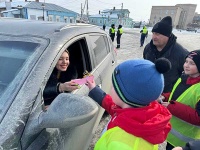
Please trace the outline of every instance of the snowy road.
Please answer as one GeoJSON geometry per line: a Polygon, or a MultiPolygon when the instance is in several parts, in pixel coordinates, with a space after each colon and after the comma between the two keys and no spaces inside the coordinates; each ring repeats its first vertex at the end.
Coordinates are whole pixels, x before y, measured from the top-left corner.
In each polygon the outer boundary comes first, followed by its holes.
{"type": "MultiPolygon", "coordinates": [[[[118,63],[120,63],[126,60],[131,59],[138,58],[142,58],[143,56],[142,57],[144,47],[141,47],[140,46],[140,32],[139,34],[140,29],[124,29],[124,34],[122,35],[121,42],[121,48],[117,50],[117,59],[118,63]]],[[[177,38],[177,42],[190,51],[192,50],[199,49],[200,49],[200,33],[197,33],[185,31],[181,31],[174,30],[173,32],[177,38]]],[[[108,122],[109,118],[108,116],[104,116],[102,119],[96,132],[90,147],[88,150],[93,150],[93,146],[100,136],[101,132],[106,124],[108,122]]],[[[144,46],[151,40],[151,29],[149,29],[149,34],[144,44],[144,46]]],[[[165,150],[165,143],[166,145],[165,141],[164,143],[159,145],[159,150],[165,150]]],[[[113,44],[116,46],[116,39],[113,44]]]]}

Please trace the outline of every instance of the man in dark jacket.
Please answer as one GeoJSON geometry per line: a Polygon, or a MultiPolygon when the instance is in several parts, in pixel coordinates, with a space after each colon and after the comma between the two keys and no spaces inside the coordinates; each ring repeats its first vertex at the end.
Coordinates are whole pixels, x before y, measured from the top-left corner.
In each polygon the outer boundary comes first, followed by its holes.
{"type": "Polygon", "coordinates": [[[183,71],[183,65],[185,61],[185,58],[188,53],[188,51],[181,46],[181,45],[176,42],[177,37],[172,33],[172,17],[168,16],[164,18],[159,22],[155,24],[152,30],[152,39],[149,44],[147,44],[144,50],[143,54],[143,58],[149,60],[153,62],[157,59],[163,57],[168,58],[171,63],[171,70],[168,72],[164,74],[165,85],[164,90],[163,92],[166,93],[171,92],[172,88],[176,81],[181,75],[183,71]]]}
{"type": "Polygon", "coordinates": [[[106,27],[105,23],[103,26],[103,30],[105,31],[106,27]]]}
{"type": "Polygon", "coordinates": [[[109,34],[113,43],[114,40],[115,34],[115,26],[116,25],[112,24],[110,29],[109,30],[109,34]]]}

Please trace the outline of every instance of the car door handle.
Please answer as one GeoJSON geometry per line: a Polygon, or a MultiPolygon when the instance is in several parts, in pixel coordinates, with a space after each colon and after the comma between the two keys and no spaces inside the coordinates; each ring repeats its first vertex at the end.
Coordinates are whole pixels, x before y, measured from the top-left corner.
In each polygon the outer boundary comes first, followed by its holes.
{"type": "Polygon", "coordinates": [[[102,88],[102,85],[100,84],[97,86],[100,88],[102,88]]]}
{"type": "Polygon", "coordinates": [[[112,65],[116,64],[115,63],[114,59],[113,61],[112,59],[112,65]]]}

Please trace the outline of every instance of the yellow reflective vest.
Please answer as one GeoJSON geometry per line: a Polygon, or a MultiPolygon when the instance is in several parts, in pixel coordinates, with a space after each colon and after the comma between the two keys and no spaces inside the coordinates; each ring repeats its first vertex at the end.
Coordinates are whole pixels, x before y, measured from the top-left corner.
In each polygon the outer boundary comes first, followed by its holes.
{"type": "MultiPolygon", "coordinates": [[[[183,146],[187,143],[186,142],[197,140],[200,140],[200,126],[197,126],[184,121],[179,118],[172,116],[170,122],[172,126],[172,128],[169,134],[168,135],[167,140],[171,145],[176,146],[183,146]]],[[[196,83],[198,84],[195,84],[190,87],[180,95],[176,101],[187,105],[193,108],[195,108],[196,103],[200,100],[200,83],[196,83]]],[[[174,86],[170,95],[169,100],[170,101],[175,90],[181,81],[181,78],[179,78],[174,86]]]]}
{"type": "Polygon", "coordinates": [[[141,138],[135,136],[131,134],[130,134],[118,127],[114,127],[114,128],[107,130],[97,142],[95,146],[94,150],[158,150],[158,145],[154,145],[141,138]]]}
{"type": "Polygon", "coordinates": [[[121,27],[119,30],[119,34],[123,34],[123,31],[121,27]]]}
{"type": "Polygon", "coordinates": [[[142,33],[143,34],[147,34],[148,31],[147,28],[143,28],[142,33]]]}
{"type": "Polygon", "coordinates": [[[115,33],[115,29],[113,28],[109,28],[111,29],[111,33],[115,33]]]}

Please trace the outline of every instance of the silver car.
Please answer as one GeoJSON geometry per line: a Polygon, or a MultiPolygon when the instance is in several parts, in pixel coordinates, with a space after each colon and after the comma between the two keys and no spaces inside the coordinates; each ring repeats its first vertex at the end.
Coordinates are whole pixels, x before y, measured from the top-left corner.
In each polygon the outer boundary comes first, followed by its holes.
{"type": "Polygon", "coordinates": [[[111,74],[116,65],[116,54],[110,38],[105,31],[96,26],[87,24],[71,24],[37,21],[14,19],[9,19],[1,18],[0,21],[0,149],[11,150],[9,149],[36,150],[44,149],[59,150],[87,150],[93,135],[98,125],[104,110],[90,98],[86,96],[89,92],[87,87],[84,85],[79,89],[70,94],[65,93],[58,95],[46,111],[44,108],[43,91],[48,80],[60,56],[66,48],[70,51],[70,62],[76,66],[79,78],[82,78],[85,70],[93,74],[96,82],[105,92],[109,92],[111,85],[111,74]]]}

